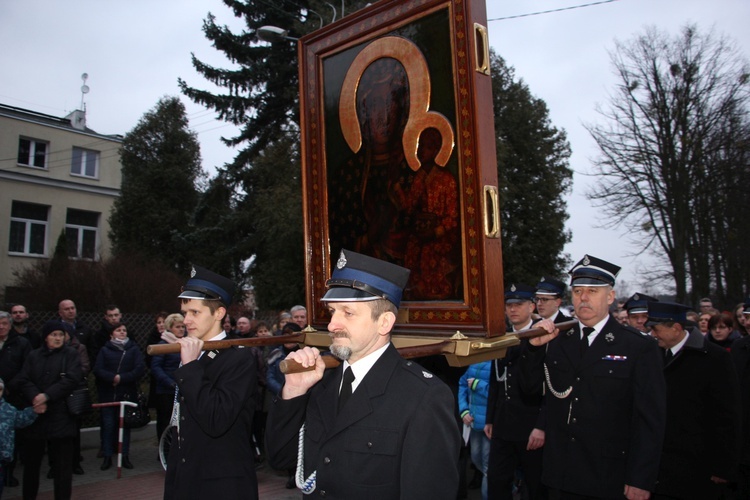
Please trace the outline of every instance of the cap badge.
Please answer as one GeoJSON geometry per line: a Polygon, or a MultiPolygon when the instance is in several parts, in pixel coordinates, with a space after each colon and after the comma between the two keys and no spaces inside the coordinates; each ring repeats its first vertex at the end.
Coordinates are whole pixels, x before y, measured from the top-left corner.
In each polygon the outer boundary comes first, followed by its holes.
{"type": "Polygon", "coordinates": [[[633,299],[637,301],[641,299],[640,298],[638,294],[635,294],[633,297],[633,299]]]}
{"type": "Polygon", "coordinates": [[[515,284],[512,284],[510,290],[511,292],[515,292],[516,291],[516,287],[515,284]]]}
{"type": "Polygon", "coordinates": [[[422,371],[424,378],[431,379],[433,376],[434,375],[426,371],[422,371]]]}
{"type": "Polygon", "coordinates": [[[195,277],[196,273],[196,270],[194,266],[193,266],[191,270],[190,276],[191,278],[195,277]]]}
{"type": "Polygon", "coordinates": [[[605,340],[610,343],[613,342],[615,338],[614,335],[610,332],[605,335],[605,340]]]}
{"type": "Polygon", "coordinates": [[[540,281],[541,282],[545,282],[545,277],[542,277],[540,281]]]}
{"type": "Polygon", "coordinates": [[[339,258],[337,261],[336,265],[338,269],[341,269],[345,267],[347,263],[343,250],[340,254],[339,258]]]}
{"type": "Polygon", "coordinates": [[[583,260],[582,262],[584,266],[586,266],[590,265],[589,255],[585,255],[583,260]]]}

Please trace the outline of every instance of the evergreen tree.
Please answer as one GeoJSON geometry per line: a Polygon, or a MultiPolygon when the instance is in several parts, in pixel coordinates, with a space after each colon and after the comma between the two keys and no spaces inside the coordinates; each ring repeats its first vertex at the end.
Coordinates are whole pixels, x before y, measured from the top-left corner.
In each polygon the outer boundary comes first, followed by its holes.
{"type": "Polygon", "coordinates": [[[189,249],[180,244],[178,236],[190,232],[192,212],[199,198],[196,184],[202,175],[201,166],[200,147],[195,133],[189,130],[185,107],[177,97],[165,97],[160,100],[154,109],[146,113],[134,129],[125,136],[121,150],[122,176],[121,196],[116,200],[109,220],[111,229],[110,234],[115,255],[139,255],[155,258],[183,270],[190,264],[189,249]]]}
{"type": "Polygon", "coordinates": [[[503,58],[491,51],[491,65],[497,153],[504,275],[506,280],[535,285],[542,275],[562,276],[567,272],[568,256],[563,253],[564,246],[572,237],[564,226],[568,217],[565,196],[571,191],[572,171],[569,166],[570,147],[565,132],[554,127],[550,122],[546,103],[532,95],[526,84],[515,78],[515,69],[507,65],[503,58]]]}

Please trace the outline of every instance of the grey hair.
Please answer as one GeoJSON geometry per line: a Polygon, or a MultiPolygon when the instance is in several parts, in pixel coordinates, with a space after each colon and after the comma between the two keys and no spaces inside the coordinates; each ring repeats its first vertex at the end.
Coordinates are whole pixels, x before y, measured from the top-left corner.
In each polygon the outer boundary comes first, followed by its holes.
{"type": "Polygon", "coordinates": [[[293,315],[294,312],[302,310],[306,312],[307,310],[305,306],[299,305],[295,305],[290,309],[290,313],[292,313],[293,315]]]}
{"type": "Polygon", "coordinates": [[[0,311],[0,320],[3,319],[11,319],[11,314],[5,311],[0,311]]]}

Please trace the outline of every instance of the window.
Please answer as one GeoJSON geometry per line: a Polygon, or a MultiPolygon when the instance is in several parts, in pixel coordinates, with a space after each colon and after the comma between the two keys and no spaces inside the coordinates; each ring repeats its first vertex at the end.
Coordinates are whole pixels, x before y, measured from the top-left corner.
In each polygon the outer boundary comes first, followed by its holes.
{"type": "Polygon", "coordinates": [[[48,143],[34,139],[20,137],[19,141],[18,156],[17,160],[19,165],[31,166],[41,168],[46,168],[46,162],[48,147],[48,143]]]}
{"type": "Polygon", "coordinates": [[[98,178],[99,152],[75,147],[73,147],[72,157],[71,174],[81,176],[93,178],[98,178]]]}
{"type": "Polygon", "coordinates": [[[97,256],[96,250],[97,248],[99,213],[73,209],[68,209],[67,211],[65,232],[67,244],[67,253],[69,257],[83,259],[96,260],[97,256]]]}
{"type": "Polygon", "coordinates": [[[10,239],[9,246],[9,252],[14,254],[44,256],[46,247],[47,228],[49,207],[43,205],[13,201],[11,209],[10,239]]]}

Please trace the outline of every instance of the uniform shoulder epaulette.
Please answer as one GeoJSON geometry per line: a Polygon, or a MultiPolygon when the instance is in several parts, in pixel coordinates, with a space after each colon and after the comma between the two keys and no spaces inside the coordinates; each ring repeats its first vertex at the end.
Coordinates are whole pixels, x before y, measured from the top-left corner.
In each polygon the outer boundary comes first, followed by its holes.
{"type": "Polygon", "coordinates": [[[408,372],[416,376],[417,378],[426,382],[437,379],[437,377],[431,372],[423,367],[419,363],[413,362],[415,361],[404,359],[402,365],[408,372]]]}

